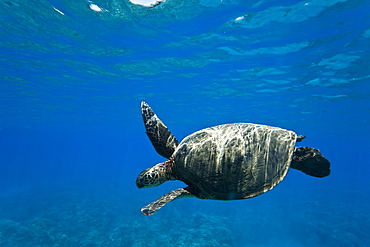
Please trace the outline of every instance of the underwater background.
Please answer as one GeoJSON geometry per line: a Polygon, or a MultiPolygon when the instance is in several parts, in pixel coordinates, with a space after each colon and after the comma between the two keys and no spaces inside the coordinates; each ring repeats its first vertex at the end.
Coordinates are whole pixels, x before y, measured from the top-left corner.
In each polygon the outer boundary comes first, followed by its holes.
{"type": "Polygon", "coordinates": [[[240,246],[294,246],[363,247],[370,246],[370,163],[369,159],[370,149],[370,0],[255,0],[168,0],[151,9],[125,0],[0,0],[0,247],[35,246],[240,246]],[[172,181],[155,188],[139,190],[135,184],[136,176],[143,170],[166,159],[156,153],[145,133],[139,105],[143,100],[149,103],[179,141],[198,129],[225,123],[250,122],[270,125],[289,129],[307,137],[300,145],[318,148],[331,162],[331,175],[320,180],[291,169],[284,181],[271,191],[251,199],[235,201],[216,201],[187,198],[171,202],[152,216],[142,216],[140,209],[169,191],[185,186],[182,182],[172,181]]]}

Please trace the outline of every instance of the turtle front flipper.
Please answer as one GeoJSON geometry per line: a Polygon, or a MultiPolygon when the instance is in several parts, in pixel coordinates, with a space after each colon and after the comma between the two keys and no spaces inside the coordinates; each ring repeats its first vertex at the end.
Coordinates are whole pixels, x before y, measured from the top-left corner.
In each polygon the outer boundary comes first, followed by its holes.
{"type": "Polygon", "coordinates": [[[157,211],[161,208],[167,203],[173,201],[173,200],[185,197],[194,197],[194,195],[186,188],[179,188],[181,189],[174,190],[164,195],[160,198],[141,209],[142,214],[146,215],[146,216],[154,214],[157,211]]]}
{"type": "Polygon", "coordinates": [[[146,133],[158,154],[168,159],[171,157],[175,150],[178,145],[178,141],[174,136],[157,116],[146,102],[142,102],[141,105],[142,116],[146,130],[146,133]]]}

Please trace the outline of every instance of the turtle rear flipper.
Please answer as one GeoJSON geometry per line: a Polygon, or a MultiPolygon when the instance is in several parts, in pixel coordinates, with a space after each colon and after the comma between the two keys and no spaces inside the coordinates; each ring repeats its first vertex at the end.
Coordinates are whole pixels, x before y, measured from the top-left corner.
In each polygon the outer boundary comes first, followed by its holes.
{"type": "Polygon", "coordinates": [[[290,167],[301,171],[308,175],[316,177],[320,177],[320,178],[328,176],[330,173],[330,162],[323,156],[322,156],[320,150],[309,147],[296,147],[293,155],[290,167]]]}
{"type": "Polygon", "coordinates": [[[179,188],[181,189],[174,190],[164,195],[160,198],[141,209],[142,214],[146,215],[146,216],[154,214],[157,211],[161,208],[167,203],[173,201],[173,200],[185,197],[193,197],[194,195],[186,188],[179,188]]]}
{"type": "Polygon", "coordinates": [[[168,159],[171,157],[175,150],[178,145],[178,141],[174,136],[157,116],[146,102],[141,102],[141,107],[142,115],[144,123],[146,129],[146,133],[158,154],[168,159]]]}

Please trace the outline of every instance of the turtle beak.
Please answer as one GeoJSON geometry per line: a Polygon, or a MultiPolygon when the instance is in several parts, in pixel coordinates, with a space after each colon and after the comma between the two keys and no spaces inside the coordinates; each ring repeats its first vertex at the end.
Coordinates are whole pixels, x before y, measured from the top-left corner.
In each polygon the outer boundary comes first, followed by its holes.
{"type": "Polygon", "coordinates": [[[143,180],[138,177],[136,181],[136,184],[139,189],[145,187],[145,184],[143,180]]]}
{"type": "Polygon", "coordinates": [[[150,168],[147,169],[141,172],[138,176],[136,180],[136,184],[138,188],[141,188],[148,187],[147,174],[150,169],[150,168]]]}

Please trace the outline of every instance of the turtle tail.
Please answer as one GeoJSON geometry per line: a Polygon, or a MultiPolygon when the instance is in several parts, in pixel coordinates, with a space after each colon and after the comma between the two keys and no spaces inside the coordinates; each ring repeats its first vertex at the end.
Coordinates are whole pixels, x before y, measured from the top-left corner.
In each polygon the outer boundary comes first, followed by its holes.
{"type": "Polygon", "coordinates": [[[320,150],[309,147],[296,147],[293,155],[290,167],[301,171],[308,175],[321,178],[330,175],[330,162],[323,156],[321,154],[320,150]]]}

